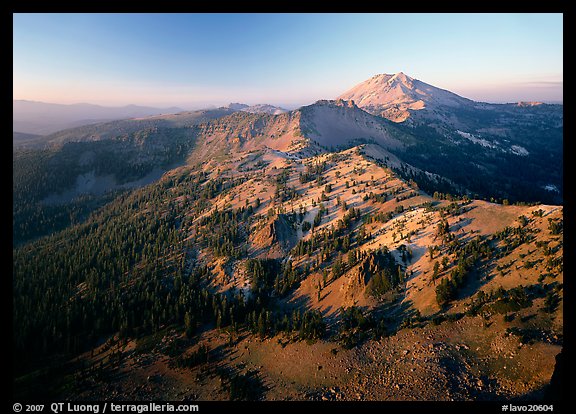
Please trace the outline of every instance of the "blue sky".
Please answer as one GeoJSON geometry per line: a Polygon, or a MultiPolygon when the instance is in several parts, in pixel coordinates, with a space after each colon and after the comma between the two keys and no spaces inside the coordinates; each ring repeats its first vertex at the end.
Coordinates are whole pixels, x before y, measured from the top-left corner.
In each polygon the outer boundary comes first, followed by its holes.
{"type": "Polygon", "coordinates": [[[13,19],[13,98],[62,103],[88,102],[109,105],[139,104],[190,108],[234,102],[277,104],[292,108],[321,99],[333,99],[344,91],[376,74],[403,72],[412,77],[472,99],[491,102],[511,102],[521,100],[562,101],[563,59],[563,14],[14,14],[13,19]]]}

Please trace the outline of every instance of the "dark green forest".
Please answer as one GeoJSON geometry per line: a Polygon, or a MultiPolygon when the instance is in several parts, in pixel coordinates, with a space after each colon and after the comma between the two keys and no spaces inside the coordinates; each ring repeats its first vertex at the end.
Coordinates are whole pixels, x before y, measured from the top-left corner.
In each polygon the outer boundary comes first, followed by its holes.
{"type": "Polygon", "coordinates": [[[515,128],[516,134],[522,137],[508,144],[516,144],[526,148],[530,154],[525,157],[495,150],[487,151],[483,146],[467,142],[461,142],[457,145],[446,139],[446,136],[430,126],[419,125],[415,127],[400,126],[400,128],[419,137],[417,144],[409,147],[403,154],[399,154],[404,161],[418,168],[435,173],[452,181],[456,186],[450,184],[443,179],[432,183],[426,175],[397,170],[406,179],[416,179],[421,187],[428,192],[438,191],[463,194],[463,188],[470,191],[473,198],[482,198],[507,199],[511,202],[540,202],[550,204],[561,204],[563,197],[563,128],[515,128]],[[544,186],[552,184],[558,188],[558,193],[545,190],[544,186]]]}
{"type": "Polygon", "coordinates": [[[150,335],[169,325],[179,326],[190,338],[199,327],[206,324],[218,327],[245,328],[264,337],[281,331],[296,332],[300,339],[317,339],[323,337],[326,327],[319,312],[271,312],[270,302],[286,294],[302,277],[301,271],[293,268],[289,262],[282,265],[276,260],[251,259],[246,263],[253,287],[248,298],[239,291],[231,295],[214,293],[207,284],[210,270],[195,260],[195,243],[207,248],[216,256],[239,258],[245,254],[236,244],[244,240],[253,205],[236,210],[216,211],[200,220],[192,233],[187,231],[192,220],[209,207],[209,200],[242,182],[238,179],[207,180],[205,173],[191,171],[117,197],[114,201],[94,212],[82,223],[68,227],[62,231],[14,249],[13,298],[14,356],[13,365],[17,375],[41,366],[56,355],[70,357],[88,349],[116,332],[123,338],[150,335]]]}
{"type": "MultiPolygon", "coordinates": [[[[17,245],[38,237],[60,230],[84,220],[90,212],[112,200],[117,194],[109,192],[93,194],[83,194],[58,203],[49,203],[44,200],[49,196],[58,195],[74,188],[78,176],[89,173],[99,176],[113,176],[117,186],[140,179],[157,167],[165,168],[176,162],[183,161],[194,141],[189,129],[176,128],[138,131],[126,136],[122,136],[104,141],[76,142],[69,142],[60,147],[41,149],[14,149],[13,154],[13,241],[17,245]],[[161,144],[162,151],[156,147],[161,144]]],[[[115,190],[121,192],[127,190],[115,190]]]]}

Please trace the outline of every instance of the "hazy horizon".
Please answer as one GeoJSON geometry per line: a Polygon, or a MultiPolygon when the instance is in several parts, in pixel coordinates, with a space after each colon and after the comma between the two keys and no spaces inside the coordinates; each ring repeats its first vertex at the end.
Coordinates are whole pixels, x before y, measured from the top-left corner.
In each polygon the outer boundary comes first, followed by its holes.
{"type": "MultiPolygon", "coordinates": [[[[114,108],[120,108],[130,106],[134,106],[151,107],[159,109],[170,109],[174,107],[185,110],[214,109],[233,103],[240,103],[250,105],[267,104],[290,110],[294,110],[307,105],[313,104],[315,102],[311,102],[300,104],[287,104],[268,102],[241,102],[237,100],[231,100],[221,104],[209,103],[195,103],[174,105],[168,104],[143,104],[137,103],[115,104],[110,104],[86,101],[78,102],[63,102],[48,102],[30,99],[13,99],[13,101],[25,101],[38,103],[64,105],[93,105],[114,108]]],[[[536,101],[527,99],[529,100],[505,101],[483,101],[481,102],[496,104],[501,104],[536,101]]],[[[538,101],[547,104],[554,104],[563,105],[563,101],[538,101]]]]}
{"type": "Polygon", "coordinates": [[[13,99],[65,104],[88,103],[106,106],[138,105],[160,107],[176,106],[189,109],[239,102],[250,104],[266,103],[291,109],[323,99],[333,99],[344,91],[377,74],[403,72],[412,77],[476,101],[499,103],[523,101],[563,102],[563,14],[492,14],[13,14],[13,99]]]}

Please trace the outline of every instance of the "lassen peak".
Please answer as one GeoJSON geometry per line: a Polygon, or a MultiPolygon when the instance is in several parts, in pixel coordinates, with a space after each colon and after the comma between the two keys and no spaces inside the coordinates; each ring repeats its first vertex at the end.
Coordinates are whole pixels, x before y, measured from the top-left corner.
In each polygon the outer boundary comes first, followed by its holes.
{"type": "Polygon", "coordinates": [[[338,99],[352,100],[361,108],[371,113],[383,116],[395,122],[401,122],[407,119],[412,111],[417,111],[427,108],[442,106],[458,107],[473,102],[449,91],[441,89],[411,77],[402,72],[394,74],[379,74],[357,85],[340,95],[338,99]]]}

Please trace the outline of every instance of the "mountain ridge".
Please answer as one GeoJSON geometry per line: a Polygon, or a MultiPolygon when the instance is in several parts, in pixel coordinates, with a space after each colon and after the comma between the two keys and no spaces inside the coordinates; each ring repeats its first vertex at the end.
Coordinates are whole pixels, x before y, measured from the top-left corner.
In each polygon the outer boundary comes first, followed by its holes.
{"type": "Polygon", "coordinates": [[[13,130],[19,132],[46,135],[68,128],[112,120],[152,115],[163,113],[183,112],[181,108],[174,107],[166,108],[157,108],[134,105],[130,105],[115,107],[85,103],[73,104],[60,104],[23,100],[13,100],[13,130]]]}
{"type": "MultiPolygon", "coordinates": [[[[548,105],[521,107],[506,105],[493,106],[488,112],[492,128],[477,128],[483,121],[455,128],[438,120],[436,125],[395,122],[367,112],[351,101],[339,100],[322,100],[289,112],[273,115],[225,109],[206,110],[115,121],[61,131],[46,137],[20,141],[22,147],[48,149],[55,165],[64,161],[72,175],[64,180],[68,187],[59,189],[60,193],[70,194],[72,187],[85,188],[76,181],[93,175],[96,182],[138,182],[154,171],[165,171],[169,166],[183,162],[207,162],[214,157],[224,157],[231,153],[269,148],[299,158],[342,149],[363,143],[376,145],[374,154],[395,168],[402,169],[405,177],[417,177],[428,190],[436,187],[442,191],[481,195],[485,197],[510,198],[514,201],[533,193],[531,199],[553,202],[563,198],[560,157],[562,149],[561,118],[554,118],[548,105]],[[515,122],[498,126],[500,108],[521,124],[520,130],[515,122]],[[557,121],[561,128],[544,132],[554,139],[543,140],[541,122],[545,126],[557,121]],[[482,176],[488,172],[493,184],[487,187],[482,176]],[[118,158],[118,162],[103,161],[109,158],[118,158]],[[119,175],[128,172],[129,180],[119,175]],[[105,178],[114,173],[114,180],[105,178]],[[465,169],[473,173],[462,175],[465,169]],[[529,184],[525,177],[532,177],[529,184]],[[532,135],[533,141],[525,140],[532,135]]],[[[42,196],[52,200],[63,199],[56,193],[47,193],[42,196]]],[[[15,154],[16,166],[30,154],[15,154]]],[[[47,182],[42,191],[55,187],[47,182]]],[[[51,168],[42,162],[37,163],[44,168],[51,168]]],[[[16,140],[14,150],[19,150],[16,140]]]]}
{"type": "MultiPolygon", "coordinates": [[[[355,85],[340,95],[336,99],[352,100],[361,108],[375,115],[382,116],[396,123],[419,121],[434,121],[434,117],[443,116],[450,108],[470,111],[479,110],[495,110],[499,108],[527,108],[539,106],[562,105],[555,103],[546,103],[534,101],[523,101],[504,103],[492,103],[477,101],[458,95],[448,90],[440,88],[411,77],[402,72],[392,74],[383,73],[375,75],[370,78],[355,85]]],[[[450,122],[447,117],[444,122],[450,122]]]]}

